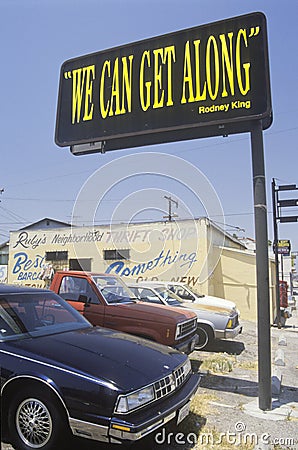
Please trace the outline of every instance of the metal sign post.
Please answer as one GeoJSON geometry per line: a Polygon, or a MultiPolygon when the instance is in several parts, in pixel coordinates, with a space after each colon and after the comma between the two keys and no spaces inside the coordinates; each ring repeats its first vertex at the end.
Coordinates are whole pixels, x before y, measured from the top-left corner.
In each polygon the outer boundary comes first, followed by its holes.
{"type": "Polygon", "coordinates": [[[266,194],[263,140],[262,126],[261,121],[256,121],[253,125],[251,131],[252,164],[253,176],[254,205],[255,223],[256,251],[257,291],[258,337],[258,366],[259,388],[259,408],[262,410],[272,410],[271,376],[271,351],[270,328],[270,302],[269,289],[268,246],[267,217],[266,194]]]}
{"type": "Polygon", "coordinates": [[[275,274],[276,292],[276,321],[278,328],[281,328],[281,320],[280,301],[279,278],[279,268],[278,243],[278,232],[277,219],[276,188],[275,181],[273,178],[272,183],[272,193],[273,215],[273,221],[274,241],[273,246],[275,258],[275,264],[276,270],[275,274]]]}
{"type": "Polygon", "coordinates": [[[284,207],[287,212],[288,208],[289,208],[298,206],[298,198],[284,199],[279,199],[279,192],[294,191],[298,190],[298,187],[294,184],[277,186],[273,177],[272,182],[272,193],[273,215],[274,242],[273,247],[275,256],[276,274],[276,315],[275,322],[280,329],[282,326],[282,317],[280,306],[280,298],[281,296],[280,291],[279,254],[282,268],[282,281],[283,279],[283,256],[285,255],[289,256],[291,252],[291,244],[289,240],[278,240],[278,222],[283,223],[298,222],[298,216],[295,216],[284,214],[284,207]]]}

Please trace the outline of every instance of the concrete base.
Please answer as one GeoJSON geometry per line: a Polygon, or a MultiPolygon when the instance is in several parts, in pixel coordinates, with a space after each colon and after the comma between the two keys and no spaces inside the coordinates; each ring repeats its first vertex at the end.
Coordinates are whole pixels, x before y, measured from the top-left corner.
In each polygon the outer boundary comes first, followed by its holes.
{"type": "Polygon", "coordinates": [[[280,403],[278,400],[272,400],[272,410],[268,411],[262,411],[259,407],[259,400],[255,398],[255,400],[243,406],[243,411],[249,415],[263,419],[266,419],[274,421],[285,420],[294,419],[292,418],[298,419],[298,402],[293,402],[285,404],[280,403]]]}

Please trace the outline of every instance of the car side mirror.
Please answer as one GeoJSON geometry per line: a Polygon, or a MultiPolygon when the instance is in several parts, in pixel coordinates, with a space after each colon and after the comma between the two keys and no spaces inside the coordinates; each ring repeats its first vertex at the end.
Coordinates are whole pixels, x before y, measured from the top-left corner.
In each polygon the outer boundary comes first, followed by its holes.
{"type": "Polygon", "coordinates": [[[85,303],[85,306],[89,306],[89,304],[88,297],[86,295],[80,294],[79,298],[78,299],[79,302],[85,303]]]}

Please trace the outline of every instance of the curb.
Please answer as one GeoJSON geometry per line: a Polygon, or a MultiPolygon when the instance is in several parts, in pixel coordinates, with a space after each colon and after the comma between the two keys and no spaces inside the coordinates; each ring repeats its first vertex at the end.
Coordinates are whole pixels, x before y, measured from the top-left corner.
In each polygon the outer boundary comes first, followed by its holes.
{"type": "Polygon", "coordinates": [[[281,391],[282,377],[281,369],[277,368],[274,368],[272,373],[271,382],[272,391],[272,395],[277,396],[279,396],[281,391]]]}
{"type": "Polygon", "coordinates": [[[281,349],[277,349],[275,354],[274,363],[277,366],[285,366],[285,362],[284,351],[281,349]]]}

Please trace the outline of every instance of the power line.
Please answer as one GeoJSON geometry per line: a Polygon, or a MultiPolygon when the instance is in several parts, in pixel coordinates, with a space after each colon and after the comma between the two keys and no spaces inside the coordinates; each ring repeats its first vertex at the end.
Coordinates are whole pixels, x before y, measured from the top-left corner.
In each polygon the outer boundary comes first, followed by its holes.
{"type": "Polygon", "coordinates": [[[4,211],[5,214],[9,217],[16,220],[27,221],[28,221],[27,219],[2,206],[0,206],[0,210],[4,211]]]}

